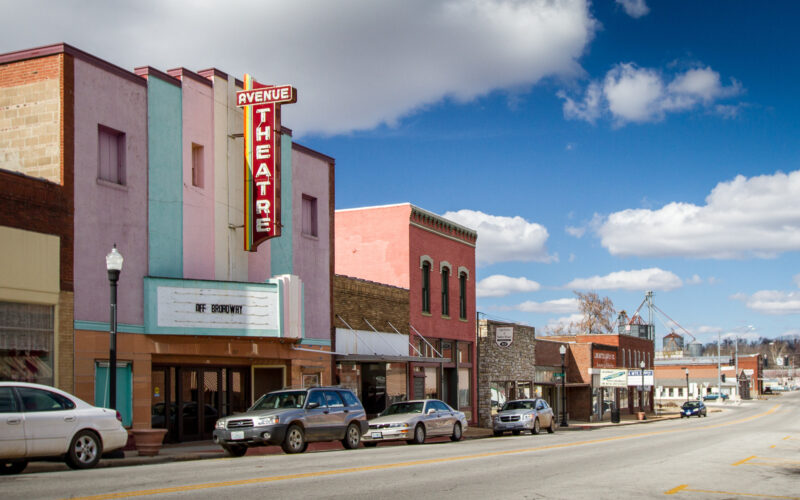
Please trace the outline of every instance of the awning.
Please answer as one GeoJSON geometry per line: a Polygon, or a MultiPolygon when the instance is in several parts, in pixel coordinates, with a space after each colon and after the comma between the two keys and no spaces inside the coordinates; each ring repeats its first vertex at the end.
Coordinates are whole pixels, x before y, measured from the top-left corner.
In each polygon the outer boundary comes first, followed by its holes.
{"type": "Polygon", "coordinates": [[[405,362],[428,363],[439,363],[449,361],[443,358],[437,358],[413,356],[389,355],[377,355],[355,354],[348,354],[344,355],[337,355],[335,359],[339,362],[405,362]]]}

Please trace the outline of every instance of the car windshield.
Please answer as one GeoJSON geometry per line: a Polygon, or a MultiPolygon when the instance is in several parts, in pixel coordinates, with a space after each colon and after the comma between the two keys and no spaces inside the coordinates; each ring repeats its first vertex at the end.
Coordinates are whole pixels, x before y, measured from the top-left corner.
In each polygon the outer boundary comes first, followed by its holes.
{"type": "Polygon", "coordinates": [[[686,408],[694,408],[699,407],[700,403],[695,401],[691,401],[693,402],[687,402],[683,404],[683,407],[686,408]]]}
{"type": "Polygon", "coordinates": [[[252,406],[250,410],[264,410],[282,408],[302,408],[306,397],[306,391],[287,391],[285,392],[275,392],[264,395],[252,406]]]}
{"type": "Polygon", "coordinates": [[[510,401],[505,403],[501,411],[533,409],[534,407],[534,401],[510,401]]]}
{"type": "Polygon", "coordinates": [[[424,402],[401,402],[399,403],[395,403],[393,404],[381,413],[381,416],[394,415],[398,414],[413,413],[422,413],[424,402]]]}

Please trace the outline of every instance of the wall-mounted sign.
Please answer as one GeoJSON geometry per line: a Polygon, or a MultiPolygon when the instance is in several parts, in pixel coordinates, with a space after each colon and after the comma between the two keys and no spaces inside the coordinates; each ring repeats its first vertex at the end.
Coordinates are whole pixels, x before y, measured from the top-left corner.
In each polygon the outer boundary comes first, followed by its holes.
{"type": "Polygon", "coordinates": [[[497,345],[503,347],[508,347],[513,341],[513,327],[497,327],[495,331],[497,345]]]}
{"type": "Polygon", "coordinates": [[[627,378],[628,374],[626,369],[600,369],[600,385],[606,387],[627,387],[627,378]]]}
{"type": "Polygon", "coordinates": [[[237,106],[244,108],[244,137],[245,141],[244,154],[245,158],[244,173],[244,251],[256,251],[259,244],[270,238],[280,236],[280,141],[277,134],[280,130],[280,104],[296,103],[296,89],[288,85],[276,86],[263,85],[255,81],[251,75],[244,74],[244,89],[236,94],[237,106]]]}
{"type": "Polygon", "coordinates": [[[617,366],[616,357],[616,352],[609,351],[593,350],[593,367],[598,368],[614,368],[617,366]]]}
{"type": "Polygon", "coordinates": [[[644,370],[644,376],[642,376],[642,370],[629,370],[628,373],[627,385],[630,387],[638,387],[642,386],[647,387],[653,386],[654,380],[654,374],[653,370],[644,370]]]}

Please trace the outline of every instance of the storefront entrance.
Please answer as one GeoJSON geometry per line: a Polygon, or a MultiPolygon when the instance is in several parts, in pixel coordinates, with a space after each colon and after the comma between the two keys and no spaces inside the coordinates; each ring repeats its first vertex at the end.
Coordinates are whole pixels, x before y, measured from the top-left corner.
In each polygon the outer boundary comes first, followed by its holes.
{"type": "Polygon", "coordinates": [[[219,417],[246,410],[250,402],[250,387],[249,367],[206,367],[178,366],[153,366],[151,378],[151,428],[167,428],[166,442],[177,442],[211,439],[215,423],[219,417]]]}

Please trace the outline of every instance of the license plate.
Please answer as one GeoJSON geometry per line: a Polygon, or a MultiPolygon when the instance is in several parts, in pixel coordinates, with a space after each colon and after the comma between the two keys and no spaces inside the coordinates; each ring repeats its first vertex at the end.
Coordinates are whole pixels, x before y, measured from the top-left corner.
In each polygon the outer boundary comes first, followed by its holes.
{"type": "Polygon", "coordinates": [[[382,433],[380,432],[372,432],[371,434],[371,438],[374,439],[381,439],[382,437],[382,433]]]}
{"type": "Polygon", "coordinates": [[[243,440],[245,439],[244,432],[245,431],[232,431],[231,434],[231,440],[243,440]]]}

